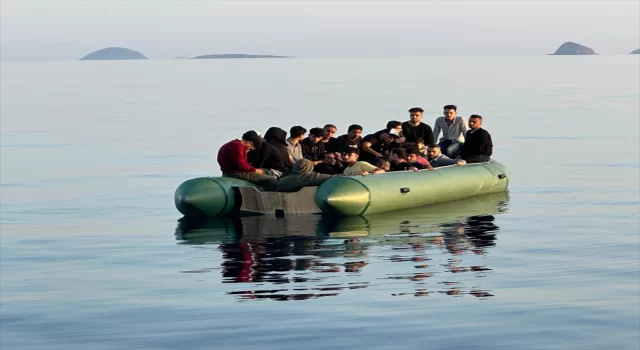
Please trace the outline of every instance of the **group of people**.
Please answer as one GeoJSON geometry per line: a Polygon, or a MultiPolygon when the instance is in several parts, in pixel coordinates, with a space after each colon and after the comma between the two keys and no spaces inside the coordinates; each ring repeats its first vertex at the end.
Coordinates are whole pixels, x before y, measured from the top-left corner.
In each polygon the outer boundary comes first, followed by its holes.
{"type": "Polygon", "coordinates": [[[493,146],[490,134],[481,127],[483,118],[477,114],[470,115],[468,121],[457,115],[457,106],[447,104],[443,109],[443,115],[435,120],[434,128],[422,122],[424,110],[419,107],[409,109],[409,120],[404,122],[392,120],[387,123],[384,129],[362,137],[363,127],[355,124],[349,126],[346,134],[336,137],[337,127],[332,124],[312,128],[308,131],[302,126],[291,126],[289,133],[278,127],[270,127],[263,136],[253,130],[245,132],[240,139],[230,141],[220,148],[217,159],[224,176],[238,178],[255,183],[267,190],[292,192],[306,186],[316,186],[334,176],[375,174],[393,171],[409,171],[432,170],[437,167],[490,161],[493,146]],[[436,142],[441,133],[440,141],[436,142]]]}

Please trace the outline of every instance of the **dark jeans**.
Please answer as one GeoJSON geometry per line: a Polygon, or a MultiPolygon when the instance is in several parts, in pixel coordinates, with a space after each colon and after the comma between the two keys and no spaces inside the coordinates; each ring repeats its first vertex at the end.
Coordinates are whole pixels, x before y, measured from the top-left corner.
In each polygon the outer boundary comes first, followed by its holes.
{"type": "Polygon", "coordinates": [[[260,186],[265,190],[271,191],[276,189],[277,183],[277,179],[271,176],[255,173],[257,172],[244,172],[246,173],[224,174],[223,176],[238,178],[243,180],[248,181],[260,186]]]}
{"type": "Polygon", "coordinates": [[[473,155],[475,156],[470,156],[463,158],[468,164],[473,163],[489,162],[490,161],[490,157],[485,155],[473,155]]]}
{"type": "Polygon", "coordinates": [[[454,140],[442,140],[438,145],[440,146],[442,154],[443,154],[452,159],[453,159],[457,158],[461,150],[464,143],[459,142],[454,140]]]}

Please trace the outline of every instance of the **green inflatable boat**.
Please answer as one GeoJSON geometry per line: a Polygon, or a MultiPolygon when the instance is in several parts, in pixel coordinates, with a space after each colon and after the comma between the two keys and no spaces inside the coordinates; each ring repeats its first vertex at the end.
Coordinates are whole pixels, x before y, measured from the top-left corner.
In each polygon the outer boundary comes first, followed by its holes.
{"type": "Polygon", "coordinates": [[[228,177],[204,177],[187,180],[178,187],[174,196],[176,208],[185,216],[214,216],[274,214],[280,216],[295,214],[332,214],[340,216],[350,216],[367,215],[400,210],[475,196],[503,192],[507,190],[510,175],[506,167],[495,161],[489,162],[437,168],[433,171],[405,171],[363,176],[341,176],[330,179],[318,187],[307,187],[297,192],[289,193],[262,191],[255,185],[246,181],[228,177]]]}

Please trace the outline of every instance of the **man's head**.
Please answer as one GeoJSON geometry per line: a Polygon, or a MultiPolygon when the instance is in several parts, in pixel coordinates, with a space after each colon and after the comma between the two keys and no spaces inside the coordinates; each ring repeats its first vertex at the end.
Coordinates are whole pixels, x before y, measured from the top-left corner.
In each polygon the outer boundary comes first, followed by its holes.
{"type": "Polygon", "coordinates": [[[380,134],[380,139],[386,144],[390,143],[400,138],[399,133],[396,128],[392,128],[387,131],[380,134]]]}
{"type": "Polygon", "coordinates": [[[327,164],[334,166],[335,166],[337,162],[336,155],[333,153],[326,153],[323,158],[322,163],[327,164]]]}
{"type": "Polygon", "coordinates": [[[348,126],[348,137],[352,140],[354,140],[358,138],[361,134],[363,129],[362,126],[355,124],[348,126]]]}
{"type": "Polygon", "coordinates": [[[358,151],[358,150],[354,148],[352,149],[346,150],[342,152],[342,156],[343,162],[350,164],[357,162],[359,156],[358,151]]]}
{"type": "Polygon", "coordinates": [[[391,129],[396,129],[400,134],[402,131],[402,122],[398,121],[389,121],[386,126],[386,129],[390,130],[391,129]]]}
{"type": "Polygon", "coordinates": [[[299,126],[292,126],[290,130],[290,139],[293,140],[301,141],[304,137],[307,131],[305,127],[299,126]]]}
{"type": "Polygon", "coordinates": [[[242,136],[241,141],[243,144],[246,152],[253,150],[258,149],[261,147],[263,139],[258,135],[258,133],[253,130],[252,130],[245,132],[242,136]]]}
{"type": "Polygon", "coordinates": [[[391,150],[390,155],[389,157],[392,162],[396,163],[400,163],[404,161],[406,161],[407,157],[406,151],[402,148],[395,148],[391,150]]]}
{"type": "Polygon", "coordinates": [[[317,127],[315,127],[309,130],[309,140],[314,144],[318,143],[319,142],[323,139],[324,135],[324,129],[317,127]]]}
{"type": "Polygon", "coordinates": [[[420,152],[418,148],[413,147],[406,150],[408,151],[406,152],[407,156],[406,160],[410,163],[414,163],[418,162],[418,158],[421,156],[420,152]]]}
{"type": "Polygon", "coordinates": [[[440,147],[436,144],[432,144],[427,147],[427,157],[429,160],[437,158],[441,153],[441,151],[440,147]]]}
{"type": "Polygon", "coordinates": [[[469,128],[472,130],[476,130],[480,128],[482,124],[482,116],[476,114],[472,114],[469,118],[468,125],[469,123],[469,128]]]}
{"type": "Polygon", "coordinates": [[[422,149],[424,146],[424,140],[422,138],[418,138],[416,141],[416,146],[418,149],[422,149]]]}
{"type": "Polygon", "coordinates": [[[445,105],[443,108],[443,114],[447,120],[454,120],[456,116],[457,110],[457,106],[453,105],[445,105]]]}
{"type": "Polygon", "coordinates": [[[410,109],[409,110],[410,121],[416,125],[420,123],[423,116],[423,114],[424,110],[422,108],[418,107],[414,107],[410,109]]]}
{"type": "Polygon", "coordinates": [[[327,124],[323,127],[324,131],[324,135],[323,136],[325,140],[327,140],[331,138],[335,135],[337,131],[337,127],[335,125],[331,124],[327,124]]]}

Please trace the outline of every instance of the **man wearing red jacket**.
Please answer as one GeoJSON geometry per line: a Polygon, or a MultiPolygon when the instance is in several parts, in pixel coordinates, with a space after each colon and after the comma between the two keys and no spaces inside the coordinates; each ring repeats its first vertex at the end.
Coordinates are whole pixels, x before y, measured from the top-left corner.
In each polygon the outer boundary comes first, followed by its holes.
{"type": "Polygon", "coordinates": [[[263,141],[262,139],[255,131],[251,130],[244,133],[241,139],[232,140],[221,147],[218,153],[217,160],[220,165],[223,176],[239,178],[256,184],[263,187],[266,190],[275,190],[277,183],[276,177],[265,175],[263,169],[257,169],[250,165],[247,159],[247,154],[250,150],[259,149],[263,141]]]}

